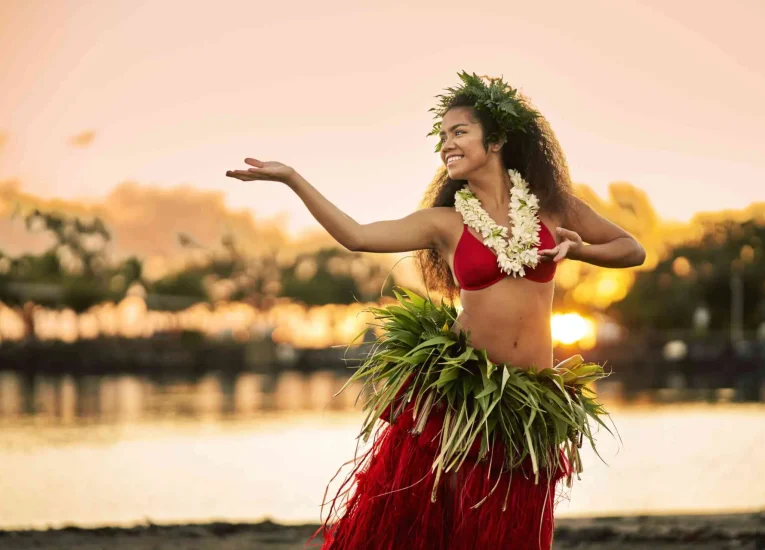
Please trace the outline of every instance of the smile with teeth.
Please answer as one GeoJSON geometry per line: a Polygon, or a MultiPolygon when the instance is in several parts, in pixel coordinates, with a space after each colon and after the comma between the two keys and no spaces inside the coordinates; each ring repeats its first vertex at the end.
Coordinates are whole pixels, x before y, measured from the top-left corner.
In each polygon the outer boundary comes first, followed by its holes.
{"type": "Polygon", "coordinates": [[[449,156],[451,157],[447,158],[447,165],[449,165],[456,161],[464,157],[457,155],[454,156],[449,156]]]}

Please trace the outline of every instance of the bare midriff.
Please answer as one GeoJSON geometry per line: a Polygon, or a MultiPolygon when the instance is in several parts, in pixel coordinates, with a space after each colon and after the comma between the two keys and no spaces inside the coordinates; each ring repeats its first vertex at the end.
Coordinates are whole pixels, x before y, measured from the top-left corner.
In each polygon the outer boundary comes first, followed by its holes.
{"type": "Polygon", "coordinates": [[[521,368],[531,368],[537,370],[552,367],[553,358],[550,320],[554,287],[553,282],[540,283],[519,278],[507,277],[486,288],[474,291],[462,290],[460,296],[462,310],[451,328],[451,332],[470,331],[470,342],[473,347],[486,350],[489,359],[495,363],[508,363],[521,368]]]}

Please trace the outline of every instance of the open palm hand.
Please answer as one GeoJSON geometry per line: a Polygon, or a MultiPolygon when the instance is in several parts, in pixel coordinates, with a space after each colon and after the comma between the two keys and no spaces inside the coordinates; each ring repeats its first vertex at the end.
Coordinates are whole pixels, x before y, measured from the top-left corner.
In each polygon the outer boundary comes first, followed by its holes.
{"type": "Polygon", "coordinates": [[[246,158],[244,162],[252,167],[246,170],[231,170],[226,172],[226,176],[245,181],[261,180],[272,181],[278,181],[284,183],[288,183],[295,173],[293,168],[277,161],[262,161],[252,158],[246,158]]]}

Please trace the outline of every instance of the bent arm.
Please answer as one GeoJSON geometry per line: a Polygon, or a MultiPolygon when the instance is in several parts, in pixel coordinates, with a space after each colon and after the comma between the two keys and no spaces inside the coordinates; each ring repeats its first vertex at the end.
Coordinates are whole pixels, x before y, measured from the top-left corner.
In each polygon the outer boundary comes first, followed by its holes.
{"type": "Polygon", "coordinates": [[[379,252],[402,252],[435,247],[439,233],[439,217],[435,209],[419,210],[399,220],[381,221],[365,224],[360,224],[342,211],[325,197],[299,174],[295,173],[288,183],[318,222],[322,225],[339,244],[352,251],[379,252]]]}
{"type": "Polygon", "coordinates": [[[588,204],[576,197],[571,197],[570,208],[566,216],[566,228],[578,233],[584,243],[590,243],[580,247],[576,252],[569,256],[573,259],[603,267],[616,268],[632,267],[642,265],[645,259],[645,250],[636,239],[625,230],[596,213],[588,204]]]}

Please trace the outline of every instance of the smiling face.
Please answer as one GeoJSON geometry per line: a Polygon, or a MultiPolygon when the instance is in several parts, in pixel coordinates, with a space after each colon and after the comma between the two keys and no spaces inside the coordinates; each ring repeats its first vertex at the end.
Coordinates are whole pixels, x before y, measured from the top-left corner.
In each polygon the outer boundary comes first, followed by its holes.
{"type": "Polygon", "coordinates": [[[453,107],[442,117],[440,138],[442,142],[440,154],[442,161],[446,166],[450,178],[456,180],[467,180],[469,174],[485,166],[489,158],[489,153],[484,146],[483,139],[483,128],[474,113],[472,107],[453,107]]]}

